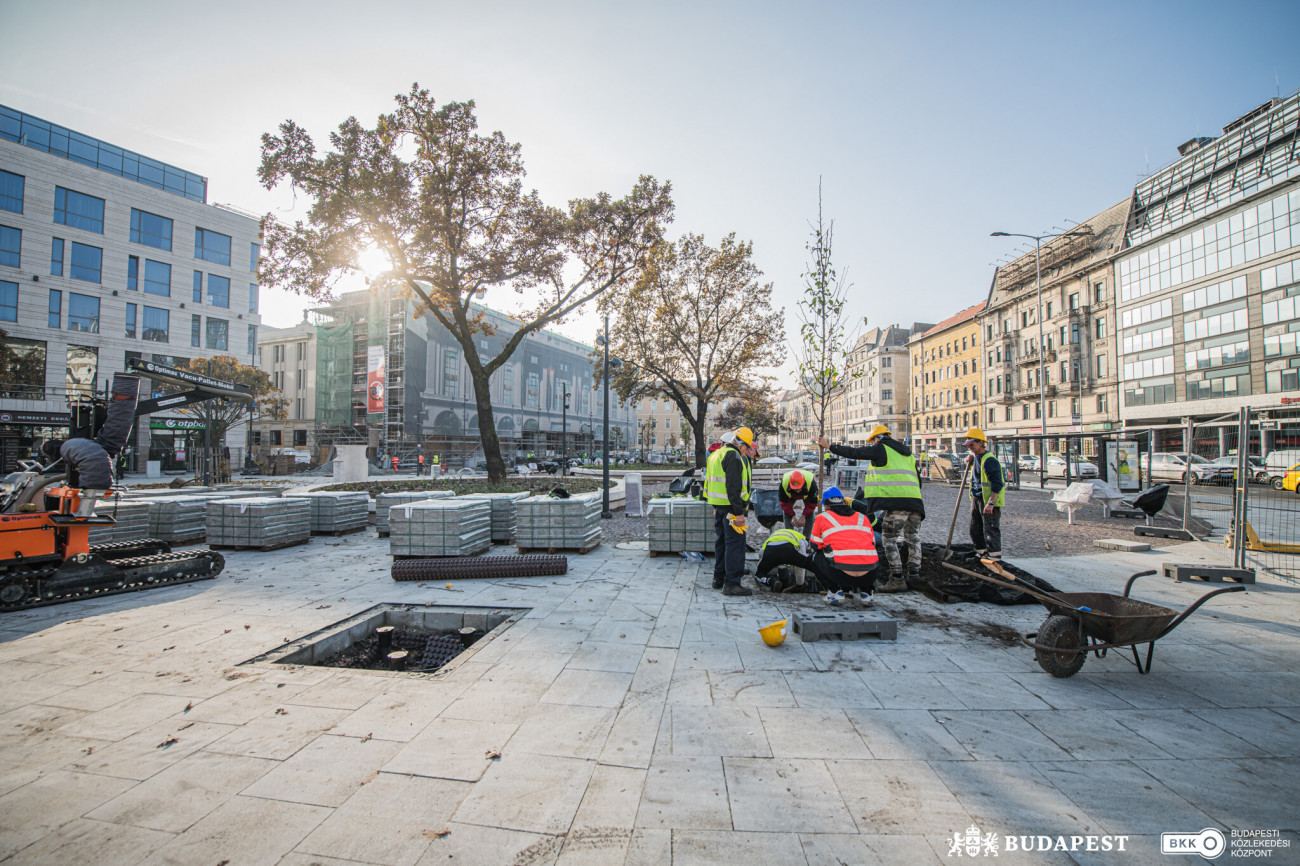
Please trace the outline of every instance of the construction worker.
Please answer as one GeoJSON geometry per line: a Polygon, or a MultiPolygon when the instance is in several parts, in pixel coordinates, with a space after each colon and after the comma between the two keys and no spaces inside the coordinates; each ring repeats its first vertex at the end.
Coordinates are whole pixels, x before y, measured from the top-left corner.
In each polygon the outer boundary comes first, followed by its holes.
{"type": "Polygon", "coordinates": [[[394,454],[391,459],[392,467],[394,473],[398,473],[398,468],[399,460],[398,455],[394,454]]]}
{"type": "Polygon", "coordinates": [[[922,551],[918,532],[925,513],[915,462],[910,447],[894,439],[885,425],[877,424],[870,432],[867,447],[858,447],[826,443],[826,439],[818,440],[834,453],[852,459],[869,461],[859,499],[866,499],[865,510],[870,513],[883,510],[884,514],[880,527],[884,551],[890,570],[889,580],[878,587],[880,592],[900,592],[908,590],[908,581],[916,582],[920,575],[922,551]],[[900,541],[906,545],[908,556],[906,580],[899,546],[900,541]]]}
{"type": "Polygon", "coordinates": [[[423,476],[424,474],[425,457],[422,452],[418,454],[417,476],[423,476]]]}
{"type": "Polygon", "coordinates": [[[815,548],[810,566],[827,590],[825,601],[832,606],[844,603],[846,591],[863,605],[869,607],[873,605],[874,571],[879,563],[873,530],[867,515],[855,510],[837,487],[828,487],[823,496],[824,511],[816,517],[810,541],[815,548]]]}
{"type": "Polygon", "coordinates": [[[786,528],[803,529],[805,537],[810,534],[812,521],[818,500],[818,489],[814,474],[805,470],[793,469],[783,476],[779,491],[779,501],[783,514],[783,521],[786,528]],[[798,516],[794,515],[796,502],[803,502],[802,514],[798,516]]]}
{"type": "Polygon", "coordinates": [[[995,571],[1000,571],[1001,555],[1000,515],[1005,499],[1005,487],[1002,469],[998,459],[988,452],[987,437],[979,427],[971,427],[966,434],[964,445],[968,450],[967,462],[973,462],[970,490],[972,501],[969,531],[978,556],[995,571]]]}
{"type": "Polygon", "coordinates": [[[758,457],[752,429],[740,426],[734,433],[723,434],[721,446],[707,459],[703,489],[704,499],[715,508],[715,552],[713,589],[722,589],[725,596],[750,596],[753,592],[741,584],[745,566],[745,515],[749,504],[751,473],[750,461],[758,457]]]}
{"type": "Polygon", "coordinates": [[[434,454],[432,457],[432,469],[431,474],[438,476],[441,476],[440,455],[434,454]]]}

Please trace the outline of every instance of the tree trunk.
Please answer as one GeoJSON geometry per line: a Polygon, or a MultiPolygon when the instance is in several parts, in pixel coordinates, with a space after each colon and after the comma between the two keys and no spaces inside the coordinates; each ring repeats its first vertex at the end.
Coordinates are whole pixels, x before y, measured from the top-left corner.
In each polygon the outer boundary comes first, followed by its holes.
{"type": "Polygon", "coordinates": [[[491,403],[490,378],[481,364],[467,364],[469,370],[474,391],[479,431],[486,461],[489,481],[498,482],[505,480],[507,472],[500,450],[500,445],[495,426],[495,422],[491,403]]]}
{"type": "Polygon", "coordinates": [[[694,419],[690,419],[695,445],[695,452],[696,466],[702,468],[706,466],[707,460],[707,448],[705,436],[705,426],[707,414],[707,405],[697,401],[698,411],[694,419]]]}

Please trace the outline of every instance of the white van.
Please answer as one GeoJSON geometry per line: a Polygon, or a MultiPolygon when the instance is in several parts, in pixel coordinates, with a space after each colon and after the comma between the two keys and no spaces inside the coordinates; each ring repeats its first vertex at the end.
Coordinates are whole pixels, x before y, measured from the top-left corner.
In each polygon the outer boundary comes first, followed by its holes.
{"type": "Polygon", "coordinates": [[[1265,469],[1273,486],[1277,489],[1281,489],[1282,476],[1294,465],[1300,462],[1300,449],[1273,450],[1265,458],[1265,469]]]}

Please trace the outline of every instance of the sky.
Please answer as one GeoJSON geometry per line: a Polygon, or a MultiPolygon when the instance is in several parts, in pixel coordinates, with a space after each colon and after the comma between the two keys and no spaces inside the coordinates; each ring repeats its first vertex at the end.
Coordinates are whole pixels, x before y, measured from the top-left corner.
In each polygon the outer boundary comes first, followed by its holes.
{"type": "MultiPolygon", "coordinates": [[[[645,173],[672,182],[677,212],[669,236],[698,233],[714,244],[727,232],[754,243],[754,257],[785,313],[791,359],[820,182],[824,217],[834,222],[834,263],[848,277],[848,312],[872,326],[939,321],[985,297],[996,263],[1016,254],[1016,241],[989,237],[993,230],[1037,234],[1079,222],[1126,198],[1139,178],[1175,160],[1179,143],[1209,134],[1271,97],[1300,89],[1300,2],[908,2],[492,2],[276,2],[0,0],[0,103],[207,176],[210,202],[295,220],[307,206],[285,189],[265,190],[257,181],[260,135],[293,118],[322,143],[350,115],[369,125],[416,81],[440,102],[475,100],[481,128],[521,144],[529,185],[555,206],[603,190],[620,197],[645,173]]],[[[280,327],[300,320],[308,299],[263,287],[263,322],[280,327]]],[[[556,328],[569,337],[591,344],[599,323],[588,311],[556,328]]],[[[788,362],[778,382],[794,382],[788,362]]]]}

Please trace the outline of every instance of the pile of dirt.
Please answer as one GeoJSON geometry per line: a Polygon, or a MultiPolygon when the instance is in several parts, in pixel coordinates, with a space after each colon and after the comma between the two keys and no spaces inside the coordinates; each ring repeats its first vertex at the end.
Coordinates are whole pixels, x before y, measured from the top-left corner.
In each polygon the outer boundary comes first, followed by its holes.
{"type": "MultiPolygon", "coordinates": [[[[1005,605],[1033,604],[1038,602],[1026,593],[1014,589],[1004,588],[948,568],[944,567],[944,545],[922,543],[922,564],[919,580],[908,581],[910,588],[923,592],[928,596],[944,603],[967,602],[982,602],[1005,605]]],[[[997,577],[979,561],[972,545],[954,545],[948,562],[971,572],[997,577]]],[[[1016,576],[1016,581],[1046,592],[1057,592],[1056,588],[1046,581],[1014,565],[1004,564],[1003,569],[1016,576]]],[[[906,548],[899,548],[906,561],[906,548]]]]}

